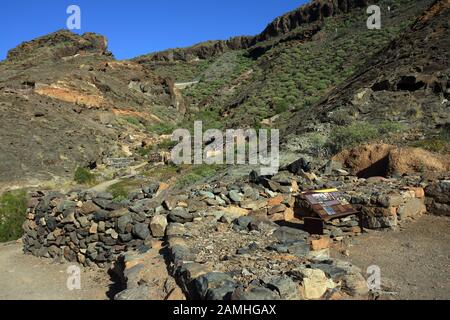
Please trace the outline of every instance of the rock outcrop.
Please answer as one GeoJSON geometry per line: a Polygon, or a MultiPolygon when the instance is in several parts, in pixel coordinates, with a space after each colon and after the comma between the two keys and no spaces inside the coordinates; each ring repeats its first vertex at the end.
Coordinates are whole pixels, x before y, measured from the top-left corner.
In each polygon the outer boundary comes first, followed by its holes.
{"type": "Polygon", "coordinates": [[[87,53],[105,55],[112,55],[107,51],[108,44],[107,39],[103,36],[93,33],[86,33],[80,37],[69,31],[65,30],[61,30],[56,32],[22,44],[8,52],[7,57],[7,61],[23,61],[29,59],[59,59],[65,57],[73,56],[77,54],[87,53]]]}

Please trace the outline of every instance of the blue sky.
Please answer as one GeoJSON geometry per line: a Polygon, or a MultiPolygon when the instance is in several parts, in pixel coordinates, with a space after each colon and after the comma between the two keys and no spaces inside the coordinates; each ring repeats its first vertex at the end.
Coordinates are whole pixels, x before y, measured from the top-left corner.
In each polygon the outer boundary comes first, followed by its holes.
{"type": "Polygon", "coordinates": [[[4,59],[8,50],[21,43],[66,27],[66,21],[69,15],[65,13],[68,6],[74,4],[80,6],[82,15],[82,32],[95,32],[105,35],[109,41],[109,48],[118,59],[130,58],[143,54],[170,48],[188,46],[205,40],[224,39],[239,35],[253,35],[262,31],[268,23],[278,16],[309,1],[303,0],[146,0],[44,0],[39,1],[29,0],[16,0],[12,1],[0,1],[0,60],[4,59]]]}

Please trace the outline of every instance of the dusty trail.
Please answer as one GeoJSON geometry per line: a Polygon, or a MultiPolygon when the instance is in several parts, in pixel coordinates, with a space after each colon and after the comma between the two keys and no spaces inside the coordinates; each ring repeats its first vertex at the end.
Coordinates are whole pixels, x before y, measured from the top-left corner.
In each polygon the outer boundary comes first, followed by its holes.
{"type": "Polygon", "coordinates": [[[22,251],[22,245],[19,243],[10,243],[6,244],[0,244],[0,300],[105,300],[109,299],[107,293],[110,289],[109,287],[112,283],[105,270],[81,269],[81,289],[72,291],[68,290],[66,284],[68,276],[67,269],[71,264],[68,263],[60,264],[53,263],[51,259],[43,259],[28,255],[24,255],[22,251]]]}
{"type": "MultiPolygon", "coordinates": [[[[391,298],[404,300],[421,299],[421,300],[450,299],[450,219],[446,217],[439,217],[426,215],[414,221],[406,224],[402,231],[378,232],[371,232],[355,239],[353,245],[348,248],[349,257],[345,258],[364,270],[369,266],[378,265],[381,269],[381,275],[382,285],[387,287],[388,291],[396,292],[391,298]]],[[[336,257],[343,258],[339,253],[335,253],[336,257]]]]}

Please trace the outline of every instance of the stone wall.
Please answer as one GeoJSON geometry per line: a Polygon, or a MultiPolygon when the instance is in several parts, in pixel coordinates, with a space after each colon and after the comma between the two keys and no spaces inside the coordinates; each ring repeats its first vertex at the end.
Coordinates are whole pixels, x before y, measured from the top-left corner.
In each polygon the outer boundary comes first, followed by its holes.
{"type": "Polygon", "coordinates": [[[30,253],[37,256],[58,259],[64,259],[71,262],[77,262],[86,266],[97,265],[104,267],[115,261],[121,253],[133,249],[142,250],[151,245],[152,236],[149,227],[155,212],[150,193],[140,193],[136,199],[119,202],[113,200],[109,193],[73,192],[65,195],[53,192],[37,192],[32,195],[29,205],[27,219],[23,226],[25,233],[23,239],[25,253],[30,253]]]}
{"type": "Polygon", "coordinates": [[[441,181],[436,181],[427,186],[425,190],[427,208],[429,213],[442,216],[450,216],[450,180],[439,180],[441,181]]]}
{"type": "MultiPolygon", "coordinates": [[[[115,261],[120,254],[129,250],[144,250],[150,247],[154,238],[161,239],[175,235],[183,228],[185,223],[194,222],[204,214],[216,214],[220,211],[222,219],[230,223],[242,217],[254,216],[274,222],[285,221],[292,221],[301,227],[301,220],[296,221],[294,215],[296,194],[302,190],[312,190],[324,187],[337,187],[345,193],[350,203],[363,212],[363,227],[371,229],[395,228],[399,223],[417,217],[426,212],[424,188],[418,187],[403,187],[407,185],[419,185],[417,182],[382,178],[360,179],[349,176],[318,177],[310,176],[297,176],[283,171],[273,177],[261,179],[257,182],[237,182],[233,184],[206,186],[202,189],[179,193],[169,192],[167,185],[153,185],[131,195],[128,200],[115,201],[110,193],[74,192],[64,194],[53,192],[37,192],[32,195],[24,226],[25,234],[23,238],[25,252],[38,256],[66,260],[88,266],[93,265],[106,266],[115,261]]],[[[347,236],[360,235],[362,231],[355,216],[331,221],[325,228],[325,234],[338,242],[347,236]]],[[[428,192],[440,196],[428,201],[430,209],[448,206],[447,198],[436,190],[442,190],[442,183],[428,188],[428,192]]]]}

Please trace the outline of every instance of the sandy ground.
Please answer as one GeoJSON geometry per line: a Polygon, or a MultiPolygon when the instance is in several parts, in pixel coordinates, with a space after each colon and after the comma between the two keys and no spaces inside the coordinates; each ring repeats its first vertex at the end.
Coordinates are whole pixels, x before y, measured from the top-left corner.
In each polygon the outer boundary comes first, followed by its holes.
{"type": "Polygon", "coordinates": [[[63,264],[53,263],[51,259],[43,259],[28,255],[24,255],[22,251],[22,245],[19,243],[10,243],[6,244],[0,244],[0,300],[104,300],[109,299],[107,294],[112,284],[110,278],[104,270],[85,269],[81,268],[81,289],[72,291],[68,290],[66,283],[69,276],[66,269],[72,265],[67,263],[63,264]]]}
{"type": "Polygon", "coordinates": [[[372,265],[378,265],[381,269],[381,280],[385,290],[395,292],[387,298],[404,300],[417,299],[423,300],[450,299],[450,218],[426,215],[417,220],[406,224],[401,231],[392,232],[372,232],[356,238],[348,248],[349,257],[344,257],[335,251],[334,256],[348,260],[365,270],[372,265]]]}

